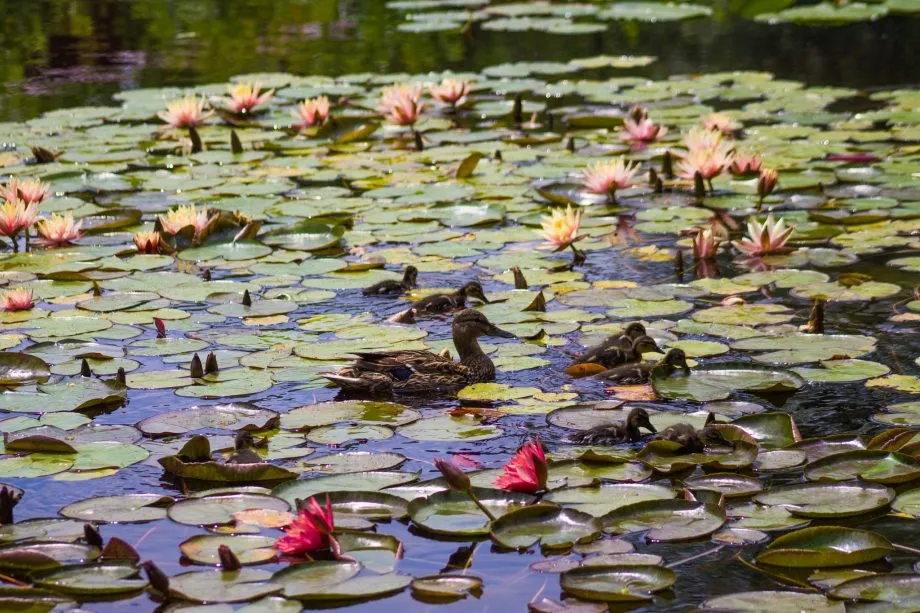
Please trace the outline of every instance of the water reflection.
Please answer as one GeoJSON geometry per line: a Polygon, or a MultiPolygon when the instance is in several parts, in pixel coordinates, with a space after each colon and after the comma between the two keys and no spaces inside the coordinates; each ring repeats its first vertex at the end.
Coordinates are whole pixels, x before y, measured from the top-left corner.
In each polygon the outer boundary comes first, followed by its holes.
{"type": "Polygon", "coordinates": [[[4,17],[0,29],[0,120],[22,120],[61,106],[107,103],[112,93],[128,88],[215,82],[243,72],[288,71],[300,74],[328,74],[476,69],[503,62],[529,60],[561,60],[600,54],[650,54],[661,59],[645,69],[620,72],[661,78],[676,73],[747,69],[764,70],[809,83],[863,87],[893,85],[914,82],[920,19],[903,17],[828,29],[797,26],[770,26],[753,22],[744,16],[785,7],[791,0],[711,0],[713,18],[666,24],[611,23],[606,33],[576,36],[560,36],[534,32],[514,33],[490,32],[474,28],[467,36],[459,33],[411,34],[397,30],[403,14],[387,9],[383,0],[74,0],[0,0],[4,17]]]}

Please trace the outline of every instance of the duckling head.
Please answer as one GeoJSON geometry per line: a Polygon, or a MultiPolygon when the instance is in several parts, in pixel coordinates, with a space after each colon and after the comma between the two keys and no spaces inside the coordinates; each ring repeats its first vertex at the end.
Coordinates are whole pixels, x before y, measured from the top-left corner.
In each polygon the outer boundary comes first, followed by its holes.
{"type": "Polygon", "coordinates": [[[687,357],[684,351],[676,348],[671,348],[665,355],[661,362],[662,365],[668,366],[671,370],[680,369],[685,375],[690,373],[690,368],[686,361],[687,357]]]}
{"type": "Polygon", "coordinates": [[[460,294],[466,298],[471,298],[487,304],[490,302],[485,295],[481,283],[473,281],[466,284],[459,290],[460,294]]]}
{"type": "Polygon", "coordinates": [[[642,323],[636,322],[631,322],[624,330],[623,335],[633,341],[642,336],[646,336],[646,329],[642,323]]]}
{"type": "Polygon", "coordinates": [[[657,433],[657,430],[650,421],[650,417],[647,411],[642,408],[634,408],[629,414],[627,418],[627,422],[630,427],[637,430],[641,427],[646,429],[652,433],[657,433]]]}
{"type": "Polygon", "coordinates": [[[641,335],[634,339],[632,347],[635,352],[639,354],[653,352],[661,353],[662,351],[652,337],[645,335],[641,335]]]}

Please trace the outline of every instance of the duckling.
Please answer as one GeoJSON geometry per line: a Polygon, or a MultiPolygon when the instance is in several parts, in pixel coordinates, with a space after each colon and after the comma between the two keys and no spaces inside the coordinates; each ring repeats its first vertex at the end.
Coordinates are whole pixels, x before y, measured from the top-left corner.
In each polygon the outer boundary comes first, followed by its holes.
{"type": "Polygon", "coordinates": [[[622,385],[644,384],[648,381],[653,370],[660,372],[665,376],[673,375],[679,368],[685,375],[689,374],[689,367],[686,362],[686,355],[684,351],[672,347],[660,361],[656,363],[640,362],[624,364],[595,375],[596,377],[608,379],[611,383],[622,385]]]}
{"type": "Polygon", "coordinates": [[[363,290],[364,296],[379,295],[389,295],[402,294],[416,287],[418,271],[415,266],[410,265],[405,268],[403,277],[401,281],[397,281],[392,279],[386,279],[368,287],[363,290]]]}
{"type": "Polygon", "coordinates": [[[646,336],[646,330],[643,324],[636,322],[631,322],[624,330],[622,334],[618,335],[612,335],[600,343],[589,348],[582,354],[574,359],[573,364],[588,363],[592,362],[604,364],[597,359],[599,355],[612,348],[617,348],[625,350],[630,350],[634,341],[640,337],[646,336]]]}
{"type": "Polygon", "coordinates": [[[647,410],[640,408],[634,408],[628,415],[625,423],[620,423],[597,426],[572,436],[569,440],[574,443],[588,445],[612,445],[625,442],[634,442],[639,440],[642,435],[639,429],[644,427],[652,433],[657,433],[656,428],[651,424],[647,410]]]}
{"type": "Polygon", "coordinates": [[[699,453],[704,452],[707,446],[726,446],[734,449],[734,444],[726,439],[719,430],[712,425],[715,421],[714,415],[710,413],[703,428],[698,430],[691,425],[684,423],[680,423],[670,426],[657,435],[656,439],[672,441],[680,444],[680,453],[699,453]]]}
{"type": "Polygon", "coordinates": [[[632,341],[628,349],[624,349],[619,346],[612,346],[605,349],[594,354],[590,362],[596,363],[609,369],[613,368],[620,365],[641,362],[643,353],[648,352],[660,352],[662,351],[654,340],[649,336],[643,335],[632,341]]]}
{"type": "Polygon", "coordinates": [[[234,444],[235,451],[227,458],[226,463],[239,464],[245,464],[260,463],[264,461],[254,449],[256,445],[253,435],[247,430],[241,430],[235,435],[234,444]]]}
{"type": "Polygon", "coordinates": [[[412,305],[418,313],[441,313],[448,312],[465,307],[467,298],[471,298],[487,304],[490,302],[486,297],[480,283],[474,281],[466,284],[457,291],[447,294],[434,294],[421,299],[412,305]]]}
{"type": "Polygon", "coordinates": [[[486,336],[505,338],[517,338],[514,334],[500,329],[489,321],[486,316],[474,309],[466,309],[455,317],[452,326],[453,341],[460,358],[460,362],[454,362],[450,357],[423,350],[401,350],[385,352],[355,353],[357,359],[354,364],[335,373],[327,373],[321,375],[337,386],[347,390],[373,394],[406,393],[428,393],[440,391],[452,391],[473,383],[492,381],[495,377],[495,365],[482,350],[478,342],[479,337],[486,336]]]}

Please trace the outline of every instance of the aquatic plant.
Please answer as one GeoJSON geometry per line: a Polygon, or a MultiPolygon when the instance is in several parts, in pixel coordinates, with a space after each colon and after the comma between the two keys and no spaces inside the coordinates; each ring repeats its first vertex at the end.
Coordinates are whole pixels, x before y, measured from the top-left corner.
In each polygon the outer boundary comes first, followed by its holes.
{"type": "Polygon", "coordinates": [[[53,247],[59,247],[68,245],[81,238],[83,234],[81,230],[82,226],[82,221],[75,222],[75,220],[72,212],[69,211],[62,215],[55,213],[49,218],[39,219],[36,224],[36,229],[42,243],[46,246],[53,247]]]}
{"type": "Polygon", "coordinates": [[[722,113],[711,113],[701,117],[700,122],[704,129],[710,131],[717,131],[723,134],[729,135],[734,133],[742,127],[732,116],[722,113]]]}
{"type": "Polygon", "coordinates": [[[678,160],[678,177],[693,181],[698,173],[703,180],[709,182],[710,190],[712,190],[712,179],[722,173],[731,162],[732,156],[724,147],[718,147],[710,150],[694,150],[689,152],[687,156],[678,160]]]}
{"type": "Polygon", "coordinates": [[[466,97],[470,90],[470,86],[468,82],[462,80],[446,78],[439,84],[429,86],[429,93],[435,99],[452,107],[458,105],[466,97]]]}
{"type": "Polygon", "coordinates": [[[324,508],[312,497],[302,505],[295,519],[285,529],[285,536],[275,541],[275,548],[283,554],[289,556],[300,556],[329,548],[333,542],[332,532],[334,531],[334,515],[331,503],[327,494],[324,508]]]}
{"type": "Polygon", "coordinates": [[[569,247],[574,243],[585,238],[587,234],[579,235],[582,213],[581,209],[573,209],[572,205],[567,205],[565,209],[557,208],[552,209],[549,215],[544,215],[541,220],[542,229],[537,231],[545,240],[543,246],[559,251],[569,247]]]}
{"type": "Polygon", "coordinates": [[[620,140],[636,144],[645,144],[656,141],[668,132],[668,128],[657,124],[645,116],[637,120],[631,117],[627,117],[624,121],[623,129],[618,134],[620,140]]]}
{"type": "Polygon", "coordinates": [[[760,154],[744,151],[735,151],[731,161],[730,170],[733,175],[745,175],[756,174],[760,172],[762,165],[762,160],[760,154]]]}
{"type": "Polygon", "coordinates": [[[28,205],[21,200],[18,199],[13,201],[4,201],[0,206],[0,235],[13,239],[14,249],[18,249],[15,239],[20,232],[27,229],[32,226],[36,219],[38,214],[38,203],[34,202],[28,205]]]}
{"type": "Polygon", "coordinates": [[[506,491],[519,492],[533,494],[545,490],[548,476],[548,470],[546,460],[540,440],[536,439],[527,443],[517,451],[513,457],[503,467],[503,474],[495,480],[494,485],[506,491]]]}
{"type": "Polygon", "coordinates": [[[715,236],[712,228],[699,228],[692,238],[692,246],[694,258],[699,261],[702,260],[712,260],[717,256],[720,243],[715,236]]]}
{"type": "Polygon", "coordinates": [[[3,293],[0,299],[0,307],[3,311],[12,312],[32,309],[34,307],[33,292],[30,288],[18,287],[3,293]]]}
{"type": "Polygon", "coordinates": [[[40,179],[31,177],[23,179],[14,176],[4,185],[0,189],[0,198],[8,202],[13,202],[19,199],[27,205],[35,204],[39,204],[47,198],[51,193],[51,186],[40,179]]]}
{"type": "Polygon", "coordinates": [[[726,150],[732,147],[731,143],[727,141],[723,133],[717,130],[710,130],[698,127],[693,127],[684,136],[684,144],[690,153],[699,152],[707,152],[721,148],[726,150]]]}
{"type": "Polygon", "coordinates": [[[267,103],[274,96],[274,90],[269,90],[261,93],[261,84],[258,82],[245,82],[228,85],[228,97],[217,98],[217,102],[233,114],[250,114],[254,112],[261,106],[267,103]]]}
{"type": "Polygon", "coordinates": [[[330,114],[330,103],[327,96],[320,96],[312,99],[306,99],[297,106],[292,112],[293,116],[298,120],[293,126],[300,130],[304,130],[313,127],[322,125],[326,122],[330,114]]]}
{"type": "Polygon", "coordinates": [[[777,185],[779,180],[778,173],[775,169],[770,169],[764,168],[760,170],[757,183],[757,194],[759,199],[758,206],[762,206],[764,199],[773,192],[777,185]]]}
{"type": "Polygon", "coordinates": [[[418,120],[421,113],[425,108],[425,104],[420,101],[423,86],[419,83],[405,84],[397,84],[387,88],[382,91],[378,109],[379,113],[392,123],[402,126],[413,126],[418,120]]]}
{"type": "Polygon", "coordinates": [[[203,98],[199,99],[196,95],[192,94],[182,98],[168,102],[166,110],[158,112],[157,116],[170,126],[174,128],[191,128],[198,127],[214,114],[212,111],[204,112],[208,102],[203,98]]]}
{"type": "Polygon", "coordinates": [[[161,246],[161,234],[157,231],[145,231],[143,232],[138,232],[133,235],[132,239],[139,252],[143,254],[156,254],[160,252],[161,246]]]}
{"type": "Polygon", "coordinates": [[[759,222],[754,216],[749,219],[747,225],[747,236],[741,240],[735,243],[736,248],[747,256],[761,256],[779,253],[786,253],[794,249],[785,245],[794,231],[794,226],[787,227],[783,218],[775,220],[771,212],[763,222],[759,222]]]}
{"type": "Polygon", "coordinates": [[[595,163],[584,169],[582,173],[582,182],[586,189],[593,193],[607,196],[610,202],[616,202],[616,191],[630,187],[639,168],[639,164],[627,162],[624,158],[619,157],[595,163]]]}
{"type": "Polygon", "coordinates": [[[208,225],[211,218],[206,207],[199,211],[195,205],[183,205],[175,208],[169,211],[164,215],[157,216],[159,221],[165,231],[171,234],[177,234],[185,228],[191,226],[194,230],[194,235],[197,239],[208,225]]]}

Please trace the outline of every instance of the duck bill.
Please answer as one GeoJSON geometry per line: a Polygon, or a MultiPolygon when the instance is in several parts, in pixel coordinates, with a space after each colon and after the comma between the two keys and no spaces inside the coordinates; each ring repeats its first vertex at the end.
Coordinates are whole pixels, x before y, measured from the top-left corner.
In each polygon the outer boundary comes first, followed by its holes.
{"type": "Polygon", "coordinates": [[[507,331],[501,329],[495,326],[492,326],[487,335],[487,336],[503,338],[517,338],[517,335],[507,331]]]}
{"type": "Polygon", "coordinates": [[[658,431],[650,421],[646,421],[641,425],[644,427],[650,432],[653,433],[657,433],[658,431]]]}

